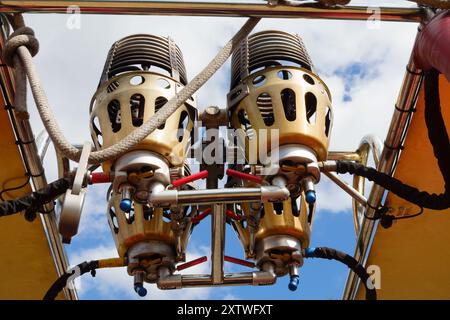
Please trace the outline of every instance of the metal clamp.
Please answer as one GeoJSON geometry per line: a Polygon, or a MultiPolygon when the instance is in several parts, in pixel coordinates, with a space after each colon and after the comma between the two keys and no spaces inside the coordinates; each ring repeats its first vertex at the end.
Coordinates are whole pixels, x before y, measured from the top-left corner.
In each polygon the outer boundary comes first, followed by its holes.
{"type": "Polygon", "coordinates": [[[65,195],[59,222],[59,231],[62,236],[63,243],[70,243],[73,236],[77,234],[82,210],[85,201],[86,189],[83,185],[84,180],[88,171],[88,161],[91,150],[91,142],[85,142],[82,151],[79,162],[79,165],[77,169],[72,188],[67,190],[65,195]]]}

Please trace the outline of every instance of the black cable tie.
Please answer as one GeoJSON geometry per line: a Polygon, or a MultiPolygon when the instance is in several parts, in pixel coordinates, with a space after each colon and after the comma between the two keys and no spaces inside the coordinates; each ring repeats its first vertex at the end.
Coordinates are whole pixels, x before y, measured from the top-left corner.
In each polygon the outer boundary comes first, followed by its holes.
{"type": "Polygon", "coordinates": [[[402,109],[397,106],[397,104],[395,104],[395,109],[400,112],[405,113],[413,113],[417,111],[418,110],[414,107],[412,107],[408,109],[402,109]]]}
{"type": "Polygon", "coordinates": [[[49,210],[45,210],[44,207],[45,205],[52,204],[54,205],[54,201],[49,201],[51,202],[48,202],[42,205],[37,211],[42,214],[50,214],[55,211],[54,210],[54,209],[49,210]]]}
{"type": "Polygon", "coordinates": [[[383,220],[384,217],[391,216],[386,214],[389,210],[389,207],[381,205],[382,206],[376,207],[375,207],[367,203],[367,206],[373,210],[374,210],[374,214],[373,217],[370,217],[365,214],[365,218],[376,221],[377,220],[383,220]]]}
{"type": "Polygon", "coordinates": [[[424,74],[423,71],[417,72],[411,70],[411,68],[410,70],[408,66],[406,66],[406,71],[410,74],[418,76],[422,76],[424,74]]]}
{"type": "Polygon", "coordinates": [[[38,174],[34,175],[30,173],[28,173],[26,174],[30,176],[29,177],[35,178],[43,176],[45,173],[46,172],[42,171],[38,174]]]}
{"type": "Polygon", "coordinates": [[[19,138],[19,140],[18,138],[15,142],[16,145],[26,145],[30,144],[35,143],[35,139],[33,138],[32,140],[28,141],[21,141],[23,140],[19,138]]]}
{"type": "Polygon", "coordinates": [[[384,143],[384,147],[388,148],[386,149],[395,150],[393,151],[398,150],[403,150],[404,148],[405,147],[401,144],[397,145],[399,146],[394,147],[386,144],[386,140],[384,143]]]}

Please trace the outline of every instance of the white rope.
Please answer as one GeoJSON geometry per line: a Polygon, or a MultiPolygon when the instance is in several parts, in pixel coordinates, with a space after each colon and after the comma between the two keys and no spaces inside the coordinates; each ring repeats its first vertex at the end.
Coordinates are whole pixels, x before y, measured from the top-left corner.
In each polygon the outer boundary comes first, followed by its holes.
{"type": "MultiPolygon", "coordinates": [[[[116,144],[102,150],[96,151],[91,153],[89,159],[89,163],[94,164],[99,164],[110,159],[114,159],[128,151],[145,138],[161,125],[215,73],[226,61],[241,41],[246,38],[261,18],[250,18],[229,42],[225,45],[208,65],[190,82],[175,96],[166,103],[159,111],[140,127],[135,130],[122,140],[116,144]]],[[[34,32],[29,28],[20,28],[7,40],[5,51],[5,60],[8,64],[20,69],[19,62],[21,62],[29,81],[31,90],[41,119],[47,131],[55,146],[65,157],[78,162],[80,157],[81,152],[68,141],[63,134],[50,107],[34,64],[32,58],[37,52],[38,47],[34,32]],[[21,59],[13,59],[16,55],[21,59]]]]}

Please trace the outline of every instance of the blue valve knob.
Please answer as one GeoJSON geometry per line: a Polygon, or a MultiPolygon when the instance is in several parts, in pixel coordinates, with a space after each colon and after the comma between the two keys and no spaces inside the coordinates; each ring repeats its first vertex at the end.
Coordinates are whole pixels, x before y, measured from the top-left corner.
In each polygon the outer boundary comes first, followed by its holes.
{"type": "Polygon", "coordinates": [[[132,203],[131,199],[122,199],[120,202],[120,209],[125,212],[129,213],[131,211],[132,207],[132,203]]]}
{"type": "Polygon", "coordinates": [[[305,195],[305,199],[308,204],[314,204],[316,201],[316,194],[314,190],[308,190],[305,195]]]}
{"type": "Polygon", "coordinates": [[[299,276],[297,275],[293,275],[290,277],[290,281],[288,286],[289,290],[294,291],[296,291],[298,287],[299,283],[299,276]]]}
{"type": "Polygon", "coordinates": [[[141,297],[145,297],[147,294],[147,289],[141,285],[135,285],[134,288],[135,292],[141,297]]]}

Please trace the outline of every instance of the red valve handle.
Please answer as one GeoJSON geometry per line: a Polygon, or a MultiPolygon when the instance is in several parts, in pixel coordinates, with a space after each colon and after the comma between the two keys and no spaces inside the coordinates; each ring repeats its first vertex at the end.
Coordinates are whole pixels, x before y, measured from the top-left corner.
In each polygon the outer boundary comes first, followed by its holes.
{"type": "Polygon", "coordinates": [[[189,268],[207,261],[207,256],[203,256],[199,258],[198,258],[180,265],[179,264],[176,268],[177,271],[180,271],[189,268]]]}
{"type": "Polygon", "coordinates": [[[243,216],[237,215],[237,214],[230,210],[226,210],[226,215],[230,218],[234,220],[238,220],[238,221],[243,219],[243,216]]]}
{"type": "Polygon", "coordinates": [[[95,172],[90,174],[90,184],[107,183],[111,182],[112,178],[110,173],[104,172],[99,172],[95,173],[95,172]]]}
{"type": "Polygon", "coordinates": [[[261,184],[263,181],[264,180],[260,177],[250,174],[245,173],[231,169],[227,169],[226,172],[227,175],[239,178],[245,180],[252,181],[261,184]]]}
{"type": "Polygon", "coordinates": [[[207,209],[200,214],[192,218],[191,220],[193,223],[197,223],[204,219],[207,216],[213,211],[211,210],[213,209],[209,208],[207,209]]]}
{"type": "Polygon", "coordinates": [[[176,180],[172,182],[172,186],[177,187],[181,186],[190,182],[196,181],[197,180],[206,178],[208,175],[208,171],[206,170],[204,170],[186,177],[176,180]]]}
{"type": "Polygon", "coordinates": [[[248,261],[240,259],[234,257],[226,256],[225,254],[224,258],[224,262],[225,261],[236,264],[245,266],[250,268],[254,268],[255,267],[255,263],[248,261]]]}

